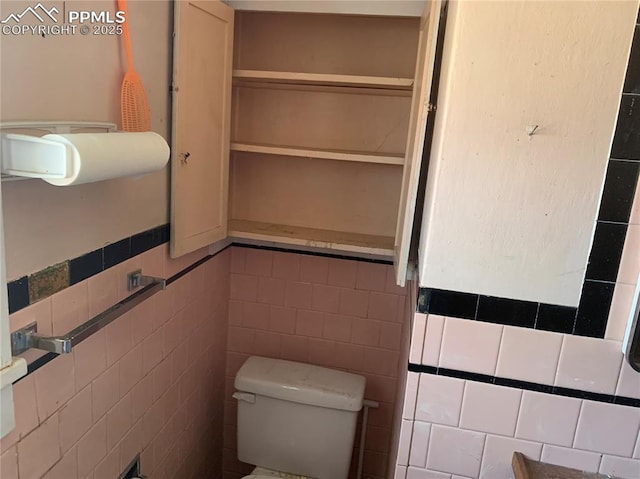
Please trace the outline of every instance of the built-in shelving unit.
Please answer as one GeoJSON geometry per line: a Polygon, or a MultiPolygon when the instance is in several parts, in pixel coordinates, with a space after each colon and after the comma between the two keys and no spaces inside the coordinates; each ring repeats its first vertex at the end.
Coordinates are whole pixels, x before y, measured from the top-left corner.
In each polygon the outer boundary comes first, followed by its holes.
{"type": "Polygon", "coordinates": [[[420,22],[417,18],[377,17],[338,15],[313,15],[294,13],[236,12],[230,156],[229,235],[237,238],[392,257],[409,127],[420,22]]]}

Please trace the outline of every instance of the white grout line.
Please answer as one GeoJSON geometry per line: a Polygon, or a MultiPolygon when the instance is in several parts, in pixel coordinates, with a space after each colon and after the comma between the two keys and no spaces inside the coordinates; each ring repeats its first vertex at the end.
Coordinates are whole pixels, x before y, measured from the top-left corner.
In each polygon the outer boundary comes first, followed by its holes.
{"type": "Polygon", "coordinates": [[[579,412],[578,417],[577,415],[576,425],[573,438],[571,447],[572,449],[576,449],[576,443],[578,432],[578,426],[579,426],[583,408],[585,401],[586,400],[581,400],[579,412]]]}

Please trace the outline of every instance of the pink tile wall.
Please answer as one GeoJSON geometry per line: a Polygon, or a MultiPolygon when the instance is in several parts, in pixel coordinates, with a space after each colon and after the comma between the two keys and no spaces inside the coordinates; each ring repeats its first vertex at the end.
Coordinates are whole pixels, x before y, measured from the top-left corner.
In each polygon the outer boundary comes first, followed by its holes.
{"type": "Polygon", "coordinates": [[[234,375],[247,357],[257,355],[305,362],[362,374],[367,378],[365,397],[380,402],[380,409],[370,411],[364,458],[364,478],[385,478],[392,434],[392,427],[399,377],[406,367],[400,364],[403,320],[407,317],[405,289],[395,286],[392,266],[372,263],[237,247],[231,248],[231,266],[225,419],[224,460],[224,479],[237,478],[251,471],[251,467],[238,462],[236,454],[236,404],[232,397],[234,375]]]}
{"type": "MultiPolygon", "coordinates": [[[[225,251],[189,273],[79,345],[70,355],[60,356],[14,386],[17,428],[0,441],[1,458],[0,475],[3,479],[115,479],[139,452],[142,472],[152,479],[219,477],[221,473],[223,406],[230,252],[225,251]]],[[[12,329],[37,319],[41,331],[64,333],[127,295],[124,284],[126,272],[142,267],[144,274],[168,277],[207,254],[202,250],[179,260],[169,260],[166,244],[147,252],[10,316],[12,329]]]]}
{"type": "Polygon", "coordinates": [[[413,332],[410,357],[419,359],[423,365],[441,367],[540,384],[640,399],[640,374],[632,370],[623,358],[620,341],[585,337],[494,324],[462,319],[428,315],[425,323],[425,315],[416,312],[413,332]]]}
{"type": "Polygon", "coordinates": [[[401,441],[395,477],[399,479],[421,478],[426,477],[509,479],[513,477],[510,464],[513,451],[519,451],[533,459],[602,474],[612,474],[625,479],[637,479],[640,468],[640,408],[629,407],[505,387],[453,378],[444,378],[428,374],[418,374],[418,395],[415,404],[409,396],[405,399],[405,413],[413,414],[413,419],[403,419],[402,424],[401,441]],[[444,395],[451,397],[449,402],[443,400],[444,395]]]}

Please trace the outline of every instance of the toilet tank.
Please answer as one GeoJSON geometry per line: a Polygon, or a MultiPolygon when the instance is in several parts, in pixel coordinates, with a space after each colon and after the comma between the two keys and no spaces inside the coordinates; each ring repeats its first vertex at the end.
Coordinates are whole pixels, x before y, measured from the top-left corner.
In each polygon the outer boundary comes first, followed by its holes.
{"type": "Polygon", "coordinates": [[[362,376],[302,363],[253,356],[247,359],[236,375],[234,396],[238,401],[238,459],[243,462],[278,471],[320,479],[347,479],[350,466],[358,412],[362,407],[366,379],[362,376]]]}

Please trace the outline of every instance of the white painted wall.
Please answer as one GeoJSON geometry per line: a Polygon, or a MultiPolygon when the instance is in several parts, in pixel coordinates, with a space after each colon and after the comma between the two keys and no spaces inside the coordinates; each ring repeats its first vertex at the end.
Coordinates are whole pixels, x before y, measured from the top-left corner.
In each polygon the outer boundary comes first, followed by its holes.
{"type": "MultiPolygon", "coordinates": [[[[168,168],[160,172],[139,178],[125,178],[64,188],[51,186],[40,180],[17,181],[3,184],[7,277],[11,280],[104,246],[109,243],[168,222],[168,168]]],[[[0,121],[35,120],[76,120],[120,123],[120,86],[127,65],[120,36],[100,36],[76,34],[71,36],[22,36],[0,35],[0,121]]],[[[169,91],[171,56],[172,3],[167,0],[130,0],[128,4],[134,64],[143,81],[150,105],[152,129],[169,140],[169,91]]],[[[42,0],[47,9],[56,6],[59,10],[116,11],[116,0],[42,0]]],[[[22,11],[26,6],[35,5],[37,1],[23,0],[19,1],[1,0],[0,17],[4,19],[9,13],[22,11]]]]}
{"type": "Polygon", "coordinates": [[[512,1],[452,1],[449,8],[445,47],[420,246],[420,286],[574,306],[578,303],[596,218],[638,7],[637,2],[512,1]],[[538,124],[537,132],[530,137],[527,129],[538,124]]]}

